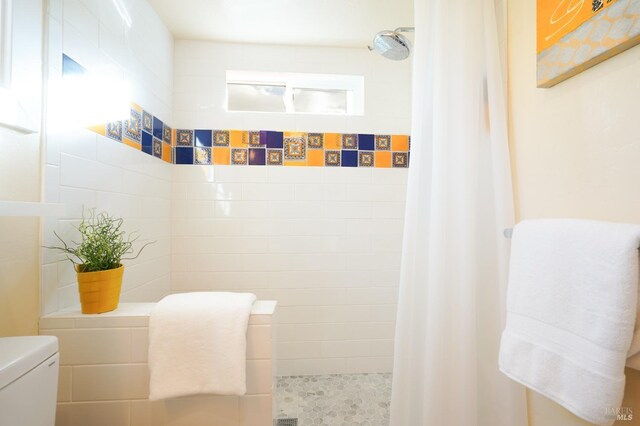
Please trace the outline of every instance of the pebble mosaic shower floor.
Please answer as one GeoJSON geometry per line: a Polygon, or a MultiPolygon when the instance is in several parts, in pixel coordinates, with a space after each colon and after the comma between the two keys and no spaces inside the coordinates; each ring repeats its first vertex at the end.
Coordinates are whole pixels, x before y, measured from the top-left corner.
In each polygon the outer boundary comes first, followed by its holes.
{"type": "Polygon", "coordinates": [[[277,407],[274,425],[292,425],[296,423],[282,421],[282,419],[297,419],[297,426],[313,426],[318,425],[341,426],[389,426],[389,410],[391,390],[391,373],[376,373],[374,374],[356,374],[278,377],[275,395],[277,407]]]}

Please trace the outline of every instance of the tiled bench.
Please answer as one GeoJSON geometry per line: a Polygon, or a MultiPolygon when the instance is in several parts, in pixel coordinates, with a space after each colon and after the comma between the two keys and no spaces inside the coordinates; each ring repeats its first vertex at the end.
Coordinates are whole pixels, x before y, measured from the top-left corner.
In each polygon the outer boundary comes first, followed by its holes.
{"type": "Polygon", "coordinates": [[[61,360],[56,426],[271,426],[273,407],[272,391],[274,382],[273,343],[273,321],[276,301],[257,301],[253,306],[247,334],[247,395],[241,397],[227,396],[195,396],[152,402],[148,400],[149,377],[147,360],[149,315],[155,303],[121,303],[116,311],[98,315],[82,315],[79,310],[62,311],[42,317],[40,321],[40,334],[58,336],[61,360]]]}

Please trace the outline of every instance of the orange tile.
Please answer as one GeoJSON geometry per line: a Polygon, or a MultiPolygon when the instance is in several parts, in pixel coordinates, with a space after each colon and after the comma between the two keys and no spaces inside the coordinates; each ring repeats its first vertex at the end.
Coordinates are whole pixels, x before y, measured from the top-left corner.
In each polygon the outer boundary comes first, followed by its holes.
{"type": "Polygon", "coordinates": [[[225,165],[229,165],[230,163],[230,149],[228,148],[213,148],[213,164],[225,165]]]}
{"type": "Polygon", "coordinates": [[[341,135],[336,133],[325,133],[324,136],[324,148],[327,150],[337,150],[341,149],[341,135]]]}
{"type": "Polygon", "coordinates": [[[389,151],[376,151],[375,154],[375,167],[378,168],[390,168],[391,166],[391,152],[389,151]]]}
{"type": "Polygon", "coordinates": [[[171,146],[176,146],[176,129],[172,129],[171,132],[171,146]]]}
{"type": "Polygon", "coordinates": [[[306,161],[293,161],[289,160],[291,161],[284,161],[283,165],[286,166],[291,166],[302,167],[307,166],[307,165],[306,161]]]}
{"type": "Polygon", "coordinates": [[[310,166],[324,166],[324,150],[318,150],[314,149],[312,150],[307,150],[307,165],[310,166]]]}
{"type": "Polygon", "coordinates": [[[97,124],[99,125],[89,126],[88,129],[103,136],[106,136],[106,125],[104,124],[97,124]]]}
{"type": "Polygon", "coordinates": [[[395,151],[408,151],[409,149],[409,139],[407,135],[392,135],[392,150],[395,151]]]}
{"type": "Polygon", "coordinates": [[[138,142],[127,138],[123,138],[123,144],[127,145],[138,150],[141,150],[141,144],[138,142]]]}
{"type": "Polygon", "coordinates": [[[162,144],[162,159],[167,162],[170,163],[172,162],[172,149],[171,145],[163,143],[162,144]]]}
{"type": "Polygon", "coordinates": [[[234,130],[229,132],[230,134],[230,146],[238,148],[248,148],[248,131],[236,131],[234,130]]]}

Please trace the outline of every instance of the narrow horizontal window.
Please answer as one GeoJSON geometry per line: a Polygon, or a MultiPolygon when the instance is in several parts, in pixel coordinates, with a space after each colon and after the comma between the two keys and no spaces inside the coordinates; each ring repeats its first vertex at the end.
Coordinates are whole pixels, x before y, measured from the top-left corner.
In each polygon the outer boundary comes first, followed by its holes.
{"type": "Polygon", "coordinates": [[[347,114],[347,100],[349,95],[349,91],[345,90],[307,89],[309,88],[295,88],[293,91],[293,106],[295,112],[299,112],[323,114],[347,114]]]}
{"type": "Polygon", "coordinates": [[[364,76],[320,74],[286,73],[235,71],[227,71],[227,111],[262,112],[301,114],[364,115],[364,76]]]}
{"type": "Polygon", "coordinates": [[[228,109],[231,111],[252,111],[275,112],[286,112],[284,97],[286,90],[286,86],[282,85],[273,85],[242,83],[227,83],[228,97],[228,109]]]}

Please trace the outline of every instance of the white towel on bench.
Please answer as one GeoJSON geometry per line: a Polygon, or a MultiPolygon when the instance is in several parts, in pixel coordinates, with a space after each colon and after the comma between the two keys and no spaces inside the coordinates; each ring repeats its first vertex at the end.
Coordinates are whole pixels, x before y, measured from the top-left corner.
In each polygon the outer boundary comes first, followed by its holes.
{"type": "Polygon", "coordinates": [[[241,395],[246,394],[246,335],[250,313],[257,296],[248,293],[197,292],[170,295],[162,299],[152,311],[149,323],[149,342],[150,400],[156,400],[198,394],[241,395]]]}

